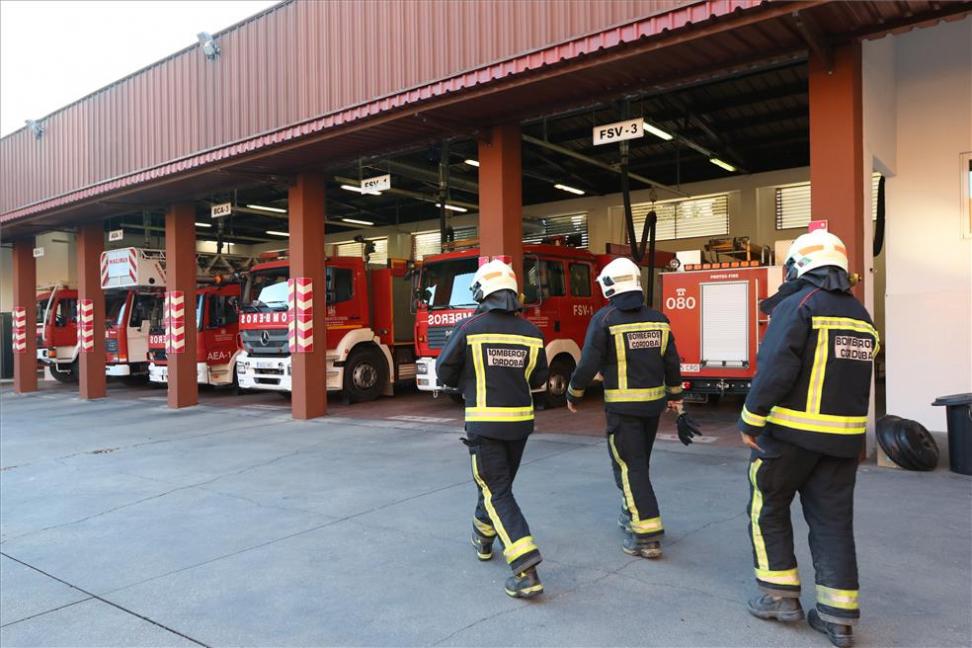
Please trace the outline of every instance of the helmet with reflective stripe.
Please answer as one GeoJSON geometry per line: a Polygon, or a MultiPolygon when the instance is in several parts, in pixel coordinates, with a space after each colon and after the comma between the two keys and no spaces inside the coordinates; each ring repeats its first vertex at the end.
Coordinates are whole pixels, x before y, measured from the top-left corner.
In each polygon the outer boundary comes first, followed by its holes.
{"type": "Polygon", "coordinates": [[[791,245],[784,265],[786,269],[786,279],[791,280],[795,279],[814,269],[827,266],[835,266],[848,272],[848,263],[846,247],[839,237],[824,230],[816,230],[799,236],[791,245]]]}
{"type": "Polygon", "coordinates": [[[476,302],[481,302],[491,294],[500,290],[512,290],[515,294],[518,289],[516,275],[510,266],[499,260],[495,259],[479,267],[474,276],[470,289],[476,302]]]}
{"type": "Polygon", "coordinates": [[[619,258],[612,261],[605,266],[597,278],[603,294],[607,298],[626,292],[642,291],[641,280],[641,270],[634,262],[627,258],[619,258]]]}

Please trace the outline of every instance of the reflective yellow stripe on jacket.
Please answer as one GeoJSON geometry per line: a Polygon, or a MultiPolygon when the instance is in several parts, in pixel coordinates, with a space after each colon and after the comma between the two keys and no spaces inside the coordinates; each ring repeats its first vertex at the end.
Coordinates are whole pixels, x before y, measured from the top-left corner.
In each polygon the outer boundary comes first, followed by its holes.
{"type": "Polygon", "coordinates": [[[617,359],[618,388],[614,389],[605,388],[604,393],[605,402],[638,402],[658,400],[665,397],[666,390],[664,385],[657,387],[628,389],[627,348],[624,333],[639,332],[658,330],[662,332],[662,338],[660,352],[664,356],[670,333],[670,325],[664,322],[638,322],[609,326],[609,333],[614,336],[617,359]]]}
{"type": "Polygon", "coordinates": [[[528,360],[524,366],[527,380],[535,367],[539,354],[543,349],[543,342],[540,338],[510,334],[489,334],[473,334],[468,336],[467,340],[471,347],[476,378],[476,405],[465,409],[466,422],[509,422],[528,421],[534,419],[533,407],[491,407],[486,404],[486,374],[483,348],[484,344],[501,344],[525,346],[528,348],[528,360]]]}
{"type": "Polygon", "coordinates": [[[478,407],[470,407],[465,409],[465,420],[468,422],[509,422],[528,421],[534,419],[534,410],[532,406],[518,407],[496,407],[486,406],[478,407]]]}
{"type": "Polygon", "coordinates": [[[776,406],[771,411],[767,419],[771,423],[795,429],[814,432],[845,435],[864,434],[867,416],[838,416],[794,410],[776,406]]]}
{"type": "Polygon", "coordinates": [[[659,387],[638,389],[604,389],[604,398],[605,402],[640,402],[658,400],[665,397],[666,393],[666,389],[663,385],[659,387]]]}

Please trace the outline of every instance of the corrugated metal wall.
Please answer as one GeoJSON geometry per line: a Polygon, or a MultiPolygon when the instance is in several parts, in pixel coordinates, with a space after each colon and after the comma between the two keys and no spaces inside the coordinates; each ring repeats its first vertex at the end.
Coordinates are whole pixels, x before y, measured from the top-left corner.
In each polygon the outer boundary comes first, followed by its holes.
{"type": "Polygon", "coordinates": [[[220,145],[347,107],[515,55],[691,2],[650,0],[456,1],[419,0],[362,2],[353,0],[309,1],[297,0],[217,36],[222,53],[215,62],[207,60],[196,46],[59,111],[43,121],[45,133],[38,141],[25,129],[0,140],[0,213],[220,145]]]}

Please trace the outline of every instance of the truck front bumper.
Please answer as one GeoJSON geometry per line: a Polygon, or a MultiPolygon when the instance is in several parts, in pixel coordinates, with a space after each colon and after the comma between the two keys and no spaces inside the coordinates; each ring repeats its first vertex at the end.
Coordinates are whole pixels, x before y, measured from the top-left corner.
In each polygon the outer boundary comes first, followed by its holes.
{"type": "MultiPolygon", "coordinates": [[[[237,378],[240,389],[265,390],[288,392],[292,391],[292,362],[290,356],[280,357],[258,357],[250,356],[245,352],[241,352],[237,358],[237,378]]],[[[326,390],[341,390],[343,379],[343,368],[335,366],[333,358],[329,355],[326,361],[326,390]]]]}
{"type": "Polygon", "coordinates": [[[106,376],[115,377],[123,377],[132,375],[131,366],[126,363],[122,364],[106,364],[106,376]]]}
{"type": "MultiPolygon", "coordinates": [[[[158,365],[152,362],[149,366],[149,381],[157,383],[167,383],[168,369],[168,365],[158,365]]],[[[196,366],[197,370],[197,382],[200,384],[209,384],[209,373],[207,364],[202,362],[197,362],[196,366]]]]}
{"type": "Polygon", "coordinates": [[[416,384],[419,391],[450,393],[449,394],[460,393],[457,389],[450,388],[443,385],[439,382],[436,372],[436,358],[423,357],[416,359],[416,384]]]}

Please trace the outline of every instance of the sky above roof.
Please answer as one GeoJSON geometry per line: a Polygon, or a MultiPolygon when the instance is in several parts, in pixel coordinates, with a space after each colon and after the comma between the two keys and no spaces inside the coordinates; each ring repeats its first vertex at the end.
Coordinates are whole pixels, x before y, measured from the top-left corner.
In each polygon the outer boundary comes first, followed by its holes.
{"type": "Polygon", "coordinates": [[[106,85],[197,42],[196,33],[203,31],[214,33],[276,4],[279,0],[183,0],[124,2],[110,1],[89,2],[76,0],[42,2],[3,0],[0,4],[0,135],[6,135],[22,127],[27,119],[39,119],[106,85]]]}

